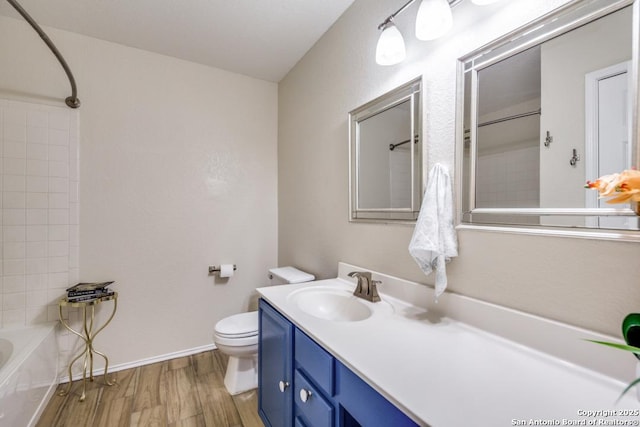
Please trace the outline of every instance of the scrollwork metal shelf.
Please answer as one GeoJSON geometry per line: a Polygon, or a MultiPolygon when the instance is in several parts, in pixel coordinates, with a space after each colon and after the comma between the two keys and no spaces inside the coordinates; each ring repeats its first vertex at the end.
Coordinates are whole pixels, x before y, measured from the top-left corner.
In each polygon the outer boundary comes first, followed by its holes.
{"type": "Polygon", "coordinates": [[[89,373],[89,380],[94,381],[93,368],[94,353],[104,358],[105,362],[104,375],[103,373],[105,383],[110,386],[115,384],[115,380],[109,381],[107,376],[109,363],[107,356],[93,347],[94,338],[112,321],[117,309],[118,292],[114,292],[113,294],[86,301],[70,301],[65,298],[61,299],[58,304],[59,308],[59,317],[63,326],[71,332],[81,338],[84,342],[84,349],[76,357],[71,360],[68,367],[69,381],[67,388],[59,392],[60,397],[70,393],[73,381],[72,372],[72,367],[79,359],[83,357],[82,393],[79,400],[84,402],[86,395],[86,390],[87,370],[89,373]],[[63,307],[67,307],[82,308],[82,331],[75,331],[63,317],[63,307]],[[113,301],[113,309],[109,317],[105,323],[94,331],[95,311],[95,307],[99,304],[108,301],[113,301]]]}

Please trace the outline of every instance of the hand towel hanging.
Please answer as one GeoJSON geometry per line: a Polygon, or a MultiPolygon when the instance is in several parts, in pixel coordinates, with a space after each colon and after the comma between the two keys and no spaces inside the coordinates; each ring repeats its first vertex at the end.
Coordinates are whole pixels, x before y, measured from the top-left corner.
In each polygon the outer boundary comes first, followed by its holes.
{"type": "Polygon", "coordinates": [[[445,263],[457,255],[457,240],[453,222],[453,206],[451,181],[447,168],[437,163],[429,173],[426,190],[424,194],[420,211],[409,247],[409,252],[424,273],[428,275],[436,270],[435,291],[436,300],[444,291],[447,285],[447,280],[445,263]]]}

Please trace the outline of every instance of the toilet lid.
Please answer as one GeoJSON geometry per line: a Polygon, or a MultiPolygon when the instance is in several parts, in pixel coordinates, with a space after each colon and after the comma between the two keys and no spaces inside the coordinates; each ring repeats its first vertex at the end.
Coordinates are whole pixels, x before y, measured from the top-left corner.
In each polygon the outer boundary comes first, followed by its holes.
{"type": "Polygon", "coordinates": [[[252,312],[242,313],[227,317],[219,321],[215,326],[215,333],[224,337],[237,337],[237,338],[253,336],[258,334],[258,314],[257,310],[252,312]]]}

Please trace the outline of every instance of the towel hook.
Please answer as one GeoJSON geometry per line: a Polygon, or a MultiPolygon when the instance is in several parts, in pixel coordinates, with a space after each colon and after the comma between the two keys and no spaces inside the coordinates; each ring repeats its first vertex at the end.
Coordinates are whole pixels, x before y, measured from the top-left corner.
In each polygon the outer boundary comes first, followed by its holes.
{"type": "Polygon", "coordinates": [[[574,148],[572,151],[572,157],[571,157],[569,162],[571,166],[576,166],[577,161],[581,160],[580,159],[580,157],[577,153],[577,150],[574,148]]]}

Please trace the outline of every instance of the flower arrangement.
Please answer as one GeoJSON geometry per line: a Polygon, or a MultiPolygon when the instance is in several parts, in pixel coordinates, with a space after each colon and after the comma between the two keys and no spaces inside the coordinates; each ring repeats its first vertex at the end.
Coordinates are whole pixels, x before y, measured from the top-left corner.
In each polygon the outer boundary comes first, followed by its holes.
{"type": "MultiPolygon", "coordinates": [[[[587,181],[585,188],[594,189],[598,191],[601,198],[612,197],[606,202],[611,204],[630,202],[640,202],[640,171],[633,169],[629,169],[622,172],[603,176],[593,181],[587,181]]],[[[636,205],[636,213],[638,213],[638,209],[636,205]]]]}
{"type": "MultiPolygon", "coordinates": [[[[614,204],[629,202],[635,202],[635,213],[640,216],[640,171],[633,169],[629,169],[622,172],[603,176],[593,181],[587,181],[585,188],[598,190],[600,198],[612,197],[606,202],[614,204]]],[[[640,335],[636,333],[631,333],[632,330],[640,331],[640,314],[632,313],[625,317],[622,326],[623,337],[627,345],[603,341],[587,340],[595,343],[615,348],[633,353],[640,361],[640,335]]],[[[622,392],[618,400],[632,388],[640,383],[640,378],[636,378],[622,392]]],[[[640,390],[637,397],[640,399],[640,390]]]]}

